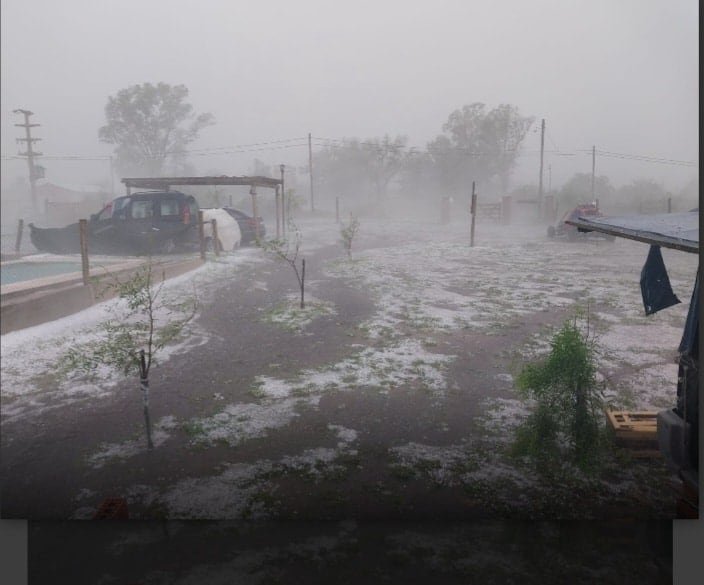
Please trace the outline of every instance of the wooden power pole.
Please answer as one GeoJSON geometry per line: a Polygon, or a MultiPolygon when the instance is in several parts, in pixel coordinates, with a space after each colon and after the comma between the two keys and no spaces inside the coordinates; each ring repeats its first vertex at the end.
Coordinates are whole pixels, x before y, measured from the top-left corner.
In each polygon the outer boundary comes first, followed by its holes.
{"type": "Polygon", "coordinates": [[[591,198],[593,202],[595,198],[595,146],[593,146],[592,151],[592,165],[591,188],[591,198]]]}
{"type": "Polygon", "coordinates": [[[541,132],[540,155],[540,169],[539,178],[538,201],[538,215],[541,220],[543,216],[542,212],[543,194],[543,175],[544,153],[544,145],[545,123],[545,119],[541,119],[541,132]]]}
{"type": "Polygon", "coordinates": [[[26,152],[20,152],[19,155],[27,157],[29,170],[29,177],[33,210],[35,214],[38,212],[36,197],[36,181],[39,177],[35,165],[34,158],[41,155],[42,153],[33,151],[32,147],[33,143],[42,140],[39,138],[32,138],[31,133],[31,127],[40,127],[40,124],[30,124],[29,117],[33,115],[32,111],[20,109],[15,109],[12,113],[19,113],[24,115],[25,120],[25,124],[14,124],[18,127],[24,127],[26,132],[26,137],[16,139],[18,143],[26,142],[26,152]]]}
{"type": "Polygon", "coordinates": [[[310,189],[310,194],[311,212],[315,212],[314,205],[314,193],[313,176],[312,153],[312,144],[311,133],[309,133],[308,136],[309,161],[309,167],[310,189]]]}

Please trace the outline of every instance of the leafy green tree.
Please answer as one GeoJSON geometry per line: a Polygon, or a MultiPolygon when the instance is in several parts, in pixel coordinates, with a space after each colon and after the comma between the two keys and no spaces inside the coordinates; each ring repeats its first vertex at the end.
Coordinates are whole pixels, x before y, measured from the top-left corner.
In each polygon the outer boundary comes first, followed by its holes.
{"type": "Polygon", "coordinates": [[[408,140],[406,136],[398,136],[392,140],[387,133],[382,139],[375,138],[366,141],[363,146],[363,150],[369,154],[369,166],[371,173],[372,183],[375,185],[377,197],[382,197],[386,195],[388,186],[390,182],[402,169],[406,156],[406,148],[408,140]]]}
{"type": "Polygon", "coordinates": [[[369,200],[382,198],[387,194],[390,183],[403,169],[408,155],[406,151],[407,137],[399,136],[392,139],[388,134],[380,138],[371,138],[361,143],[357,138],[345,139],[339,143],[327,146],[315,155],[313,164],[316,174],[316,181],[322,193],[327,193],[329,197],[341,196],[351,200],[365,198],[369,200]]]}
{"type": "Polygon", "coordinates": [[[430,174],[434,183],[442,193],[451,193],[459,196],[463,190],[467,191],[467,185],[471,183],[472,171],[465,167],[469,164],[467,157],[457,149],[449,137],[441,135],[428,144],[428,159],[430,163],[430,174]]]}
{"type": "Polygon", "coordinates": [[[535,118],[521,116],[518,109],[513,105],[502,104],[488,112],[484,103],[475,102],[452,112],[442,128],[444,135],[437,138],[427,146],[436,163],[439,172],[447,178],[443,181],[450,184],[454,192],[460,191],[473,181],[484,186],[494,177],[499,181],[501,192],[506,192],[510,175],[516,162],[521,145],[535,118]]]}
{"type": "Polygon", "coordinates": [[[498,178],[501,193],[507,193],[509,180],[518,155],[520,147],[535,118],[521,116],[517,108],[507,104],[502,104],[489,112],[484,119],[481,130],[482,148],[491,154],[487,159],[487,165],[490,176],[498,178]]]}
{"type": "Polygon", "coordinates": [[[123,172],[149,176],[161,176],[167,168],[167,157],[172,168],[183,167],[186,146],[197,139],[201,130],[215,122],[211,113],[195,114],[192,105],[186,102],[189,92],[185,85],[171,85],[161,82],[155,85],[148,83],[134,85],[121,90],[114,96],[109,97],[105,110],[107,123],[98,130],[99,141],[115,145],[116,165],[123,172]]]}
{"type": "Polygon", "coordinates": [[[433,191],[437,191],[437,183],[432,159],[430,153],[426,152],[418,151],[414,148],[409,148],[405,157],[404,163],[398,177],[401,190],[406,196],[427,199],[427,193],[433,191]]]}
{"type": "Polygon", "coordinates": [[[365,151],[359,140],[355,138],[345,138],[341,142],[328,145],[314,155],[313,165],[316,175],[316,183],[322,196],[334,197],[339,196],[349,200],[353,200],[370,195],[373,189],[373,180],[370,170],[369,152],[365,151]]]}

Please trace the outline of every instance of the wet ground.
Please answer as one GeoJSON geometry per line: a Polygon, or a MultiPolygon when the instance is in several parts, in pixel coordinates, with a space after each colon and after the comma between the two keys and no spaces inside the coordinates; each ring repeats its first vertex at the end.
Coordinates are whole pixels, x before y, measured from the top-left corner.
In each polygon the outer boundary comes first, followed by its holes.
{"type": "Polygon", "coordinates": [[[547,476],[506,453],[516,428],[531,408],[516,395],[512,380],[522,365],[547,351],[551,332],[581,309],[601,343],[600,365],[609,402],[616,408],[657,410],[674,402],[676,371],[673,361],[697,264],[684,254],[665,255],[673,286],[683,304],[646,319],[639,299],[638,276],[648,248],[631,242],[588,242],[571,244],[545,240],[539,227],[479,226],[476,247],[469,248],[465,226],[365,222],[348,259],[337,241],[340,229],[328,221],[301,222],[307,273],[307,306],[297,308],[296,280],[290,268],[255,247],[226,256],[171,284],[173,295],[186,295],[195,281],[200,310],[188,333],[162,356],[150,379],[155,450],[146,451],[138,379],[102,371],[96,381],[61,372],[55,364],[67,347],[83,342],[100,329],[100,309],[25,332],[3,336],[2,391],[2,517],[54,519],[90,518],[106,497],[125,497],[131,518],[154,519],[438,520],[671,519],[675,512],[668,471],[661,460],[633,458],[618,450],[609,451],[598,474],[589,476],[567,465],[547,476]]]}

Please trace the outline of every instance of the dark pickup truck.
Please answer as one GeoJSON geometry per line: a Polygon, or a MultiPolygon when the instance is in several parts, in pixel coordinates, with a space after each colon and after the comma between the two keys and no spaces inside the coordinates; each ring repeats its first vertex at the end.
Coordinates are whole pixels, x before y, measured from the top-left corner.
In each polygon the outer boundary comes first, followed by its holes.
{"type": "MultiPolygon", "coordinates": [[[[198,245],[197,227],[199,207],[194,197],[177,191],[154,191],[137,193],[116,198],[97,213],[92,215],[87,223],[87,238],[89,250],[93,253],[104,254],[160,254],[169,253],[198,245]]],[[[34,246],[40,251],[61,254],[80,253],[80,235],[78,222],[62,228],[39,228],[30,223],[30,237],[34,246]]]]}

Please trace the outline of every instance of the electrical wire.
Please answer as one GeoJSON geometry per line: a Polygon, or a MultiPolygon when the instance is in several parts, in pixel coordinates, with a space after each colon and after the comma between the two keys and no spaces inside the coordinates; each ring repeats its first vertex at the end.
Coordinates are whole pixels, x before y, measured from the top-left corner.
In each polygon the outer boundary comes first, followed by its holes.
{"type": "MultiPolygon", "coordinates": [[[[165,156],[180,156],[191,155],[201,157],[299,148],[308,146],[308,137],[300,137],[239,145],[194,149],[187,149],[168,151],[162,155],[147,155],[143,158],[161,158],[165,156]]],[[[441,150],[432,148],[421,148],[404,144],[394,144],[392,141],[391,146],[398,150],[414,156],[435,155],[445,152],[453,152],[472,157],[495,156],[499,154],[513,154],[518,157],[539,155],[540,150],[509,149],[500,151],[474,151],[469,148],[452,146],[441,150]]],[[[662,157],[641,155],[600,150],[595,150],[594,154],[603,157],[675,166],[694,167],[699,165],[696,161],[686,161],[662,157]]],[[[355,139],[337,138],[311,137],[311,144],[318,147],[334,149],[354,144],[379,152],[386,151],[386,146],[378,142],[360,141],[355,139]]],[[[88,155],[70,154],[68,155],[42,155],[35,157],[39,160],[62,160],[107,161],[114,157],[109,155],[88,155]]],[[[567,152],[560,149],[547,131],[546,134],[554,149],[543,149],[543,154],[565,157],[576,156],[576,152],[567,152]]],[[[26,160],[26,155],[1,155],[2,161],[26,160]]],[[[575,151],[590,154],[593,150],[581,148],[575,151]]]]}

